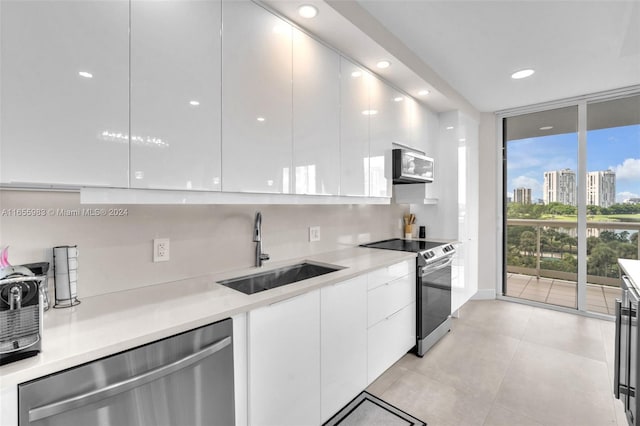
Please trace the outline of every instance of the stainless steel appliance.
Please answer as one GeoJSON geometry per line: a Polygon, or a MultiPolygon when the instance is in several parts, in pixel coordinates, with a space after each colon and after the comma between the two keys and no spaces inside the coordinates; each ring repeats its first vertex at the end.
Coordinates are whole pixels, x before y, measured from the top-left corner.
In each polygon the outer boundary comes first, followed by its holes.
{"type": "Polygon", "coordinates": [[[45,425],[49,426],[90,425],[128,426],[157,425],[219,425],[226,426],[235,424],[234,387],[232,337],[232,319],[222,321],[39,379],[18,385],[19,425],[45,425]]]}
{"type": "Polygon", "coordinates": [[[362,245],[364,247],[413,252],[417,253],[416,268],[416,301],[417,305],[416,332],[416,355],[422,356],[442,337],[451,329],[451,265],[456,251],[454,244],[419,240],[390,239],[362,245]]]}
{"type": "Polygon", "coordinates": [[[37,355],[41,349],[41,345],[43,322],[43,301],[41,293],[42,284],[46,281],[46,275],[35,275],[33,271],[25,266],[9,266],[0,269],[0,365],[37,355]]]}
{"type": "Polygon", "coordinates": [[[614,390],[615,397],[621,400],[624,406],[628,422],[632,426],[640,425],[637,418],[640,401],[637,396],[637,385],[640,381],[640,371],[638,367],[638,360],[640,337],[640,329],[638,325],[638,308],[640,297],[637,287],[633,285],[628,277],[623,275],[621,285],[622,299],[616,299],[616,324],[615,347],[614,390]]]}
{"type": "Polygon", "coordinates": [[[434,175],[434,159],[414,151],[405,149],[392,149],[392,160],[393,184],[433,183],[434,175]]]}

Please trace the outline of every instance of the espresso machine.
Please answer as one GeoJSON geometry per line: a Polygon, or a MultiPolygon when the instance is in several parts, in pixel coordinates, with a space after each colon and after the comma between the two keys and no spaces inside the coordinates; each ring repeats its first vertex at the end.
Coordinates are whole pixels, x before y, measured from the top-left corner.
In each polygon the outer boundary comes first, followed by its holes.
{"type": "Polygon", "coordinates": [[[43,326],[43,287],[46,283],[46,270],[43,274],[42,264],[32,264],[15,266],[7,265],[0,269],[0,365],[36,355],[40,352],[43,326]],[[27,266],[41,265],[32,269],[27,266]]]}

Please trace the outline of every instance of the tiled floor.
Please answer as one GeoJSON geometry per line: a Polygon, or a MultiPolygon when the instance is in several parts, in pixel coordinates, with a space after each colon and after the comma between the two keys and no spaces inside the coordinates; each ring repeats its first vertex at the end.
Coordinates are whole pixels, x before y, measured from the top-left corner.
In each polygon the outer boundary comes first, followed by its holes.
{"type": "MultiPolygon", "coordinates": [[[[537,279],[533,276],[509,273],[507,276],[507,285],[506,294],[510,296],[568,307],[576,308],[576,299],[577,285],[575,282],[544,278],[537,279]]],[[[592,312],[596,312],[611,315],[615,315],[615,299],[620,297],[620,288],[591,284],[587,284],[587,309],[592,312]]]]}
{"type": "Polygon", "coordinates": [[[614,338],[615,324],[611,322],[503,301],[470,301],[460,311],[460,318],[454,319],[451,333],[443,338],[422,359],[408,353],[369,387],[368,391],[433,426],[622,426],[626,424],[621,404],[612,396],[614,338]]]}

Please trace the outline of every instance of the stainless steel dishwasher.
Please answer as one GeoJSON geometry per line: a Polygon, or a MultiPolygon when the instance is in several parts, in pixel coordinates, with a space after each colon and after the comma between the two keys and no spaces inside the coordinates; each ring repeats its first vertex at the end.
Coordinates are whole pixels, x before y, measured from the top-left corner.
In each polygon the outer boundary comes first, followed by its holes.
{"type": "Polygon", "coordinates": [[[116,426],[169,425],[174,426],[211,425],[230,426],[235,423],[232,329],[232,319],[222,321],[139,347],[61,372],[18,385],[19,425],[58,426],[116,426]]]}

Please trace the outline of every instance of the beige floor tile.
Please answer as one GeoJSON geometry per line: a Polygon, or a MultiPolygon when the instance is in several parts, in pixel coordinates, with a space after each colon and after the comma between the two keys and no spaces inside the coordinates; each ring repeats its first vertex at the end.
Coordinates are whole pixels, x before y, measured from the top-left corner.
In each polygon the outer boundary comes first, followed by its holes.
{"type": "Polygon", "coordinates": [[[446,383],[435,380],[413,371],[407,371],[382,395],[382,399],[424,421],[430,426],[481,426],[491,407],[491,400],[483,398],[481,394],[468,394],[446,383]]]}
{"type": "Polygon", "coordinates": [[[533,426],[627,426],[621,404],[612,396],[614,322],[606,321],[503,301],[472,301],[461,308],[459,318],[453,320],[452,332],[439,341],[422,359],[409,353],[368,388],[371,392],[433,426],[490,426],[494,425],[533,426]]]}
{"type": "Polygon", "coordinates": [[[521,414],[504,407],[498,404],[494,404],[485,421],[483,426],[545,426],[538,422],[521,414]]]}
{"type": "Polygon", "coordinates": [[[609,391],[587,392],[569,392],[565,389],[553,386],[542,380],[507,376],[506,375],[495,402],[516,412],[533,419],[545,425],[570,426],[613,426],[617,424],[612,402],[612,398],[609,391]]]}
{"type": "MultiPolygon", "coordinates": [[[[366,388],[368,392],[379,397],[408,370],[401,365],[402,359],[399,361],[386,371],[366,388]]],[[[416,357],[412,354],[408,354],[404,357],[416,357]]]]}
{"type": "Polygon", "coordinates": [[[540,344],[522,341],[513,357],[508,370],[505,375],[513,380],[534,381],[541,381],[550,386],[568,392],[600,392],[609,393],[610,384],[606,360],[599,361],[564,351],[550,348],[540,344]]]}
{"type": "Polygon", "coordinates": [[[513,356],[519,344],[519,339],[483,330],[479,328],[469,327],[459,323],[454,325],[455,333],[443,339],[419,362],[413,364],[409,368],[419,372],[426,376],[448,384],[466,393],[479,393],[484,397],[493,399],[497,392],[513,356]],[[473,349],[471,357],[469,351],[459,350],[463,344],[473,349]]]}
{"type": "Polygon", "coordinates": [[[553,292],[560,294],[566,294],[573,295],[577,294],[577,289],[575,286],[571,287],[562,285],[558,285],[557,283],[554,283],[551,287],[550,291],[553,292]]]}
{"type": "Polygon", "coordinates": [[[540,308],[533,310],[526,330],[522,340],[544,345],[602,361],[605,359],[602,336],[598,320],[573,314],[554,311],[540,308]]]}
{"type": "Polygon", "coordinates": [[[514,275],[512,276],[507,278],[509,283],[519,283],[526,284],[532,279],[530,276],[522,275],[514,275]]]}
{"type": "Polygon", "coordinates": [[[572,298],[555,297],[549,296],[545,302],[554,305],[572,308],[576,308],[577,304],[576,300],[575,298],[571,299],[572,298]]]}
{"type": "Polygon", "coordinates": [[[504,335],[520,338],[523,334],[531,313],[534,308],[526,305],[515,303],[505,303],[501,301],[493,300],[491,301],[471,301],[466,303],[460,311],[460,317],[456,321],[462,324],[473,327],[481,328],[482,330],[504,335]]]}
{"type": "Polygon", "coordinates": [[[587,306],[587,311],[596,313],[609,314],[609,310],[606,306],[594,305],[588,303],[587,306]]]}

